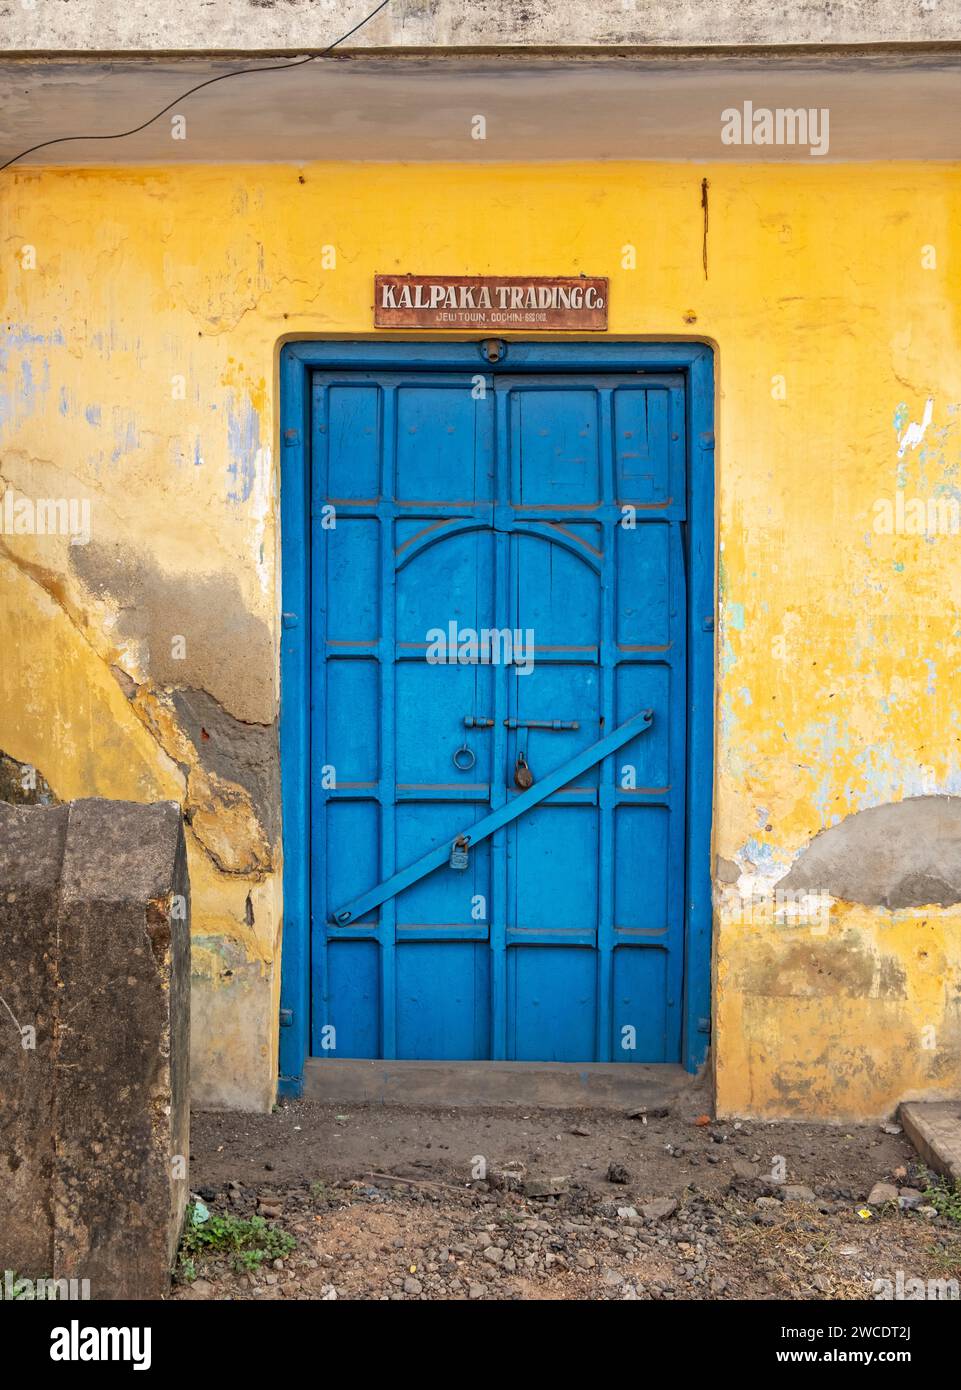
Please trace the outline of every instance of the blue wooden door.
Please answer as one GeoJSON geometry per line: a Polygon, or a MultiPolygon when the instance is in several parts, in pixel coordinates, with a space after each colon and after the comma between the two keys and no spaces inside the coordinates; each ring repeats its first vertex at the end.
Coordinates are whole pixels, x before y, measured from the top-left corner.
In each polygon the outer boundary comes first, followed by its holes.
{"type": "Polygon", "coordinates": [[[315,372],[312,385],[311,1051],[329,1057],[675,1062],[680,1057],[683,957],[686,716],[685,393],[682,375],[571,375],[315,372]],[[469,850],[461,869],[445,863],[342,926],[330,914],[520,796],[524,778],[541,779],[645,709],[653,711],[652,726],[469,850]]]}

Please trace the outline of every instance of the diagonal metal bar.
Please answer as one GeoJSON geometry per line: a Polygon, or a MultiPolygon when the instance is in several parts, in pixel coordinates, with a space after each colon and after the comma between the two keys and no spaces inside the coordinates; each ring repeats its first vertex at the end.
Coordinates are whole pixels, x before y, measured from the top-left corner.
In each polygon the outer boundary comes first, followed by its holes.
{"type": "MultiPolygon", "coordinates": [[[[455,839],[465,846],[475,845],[518,817],[650,727],[653,721],[653,710],[647,709],[637,714],[606,736],[588,747],[536,783],[530,789],[464,830],[455,839]]],[[[430,851],[420,859],[370,890],[331,912],[328,919],[334,925],[345,926],[370,911],[448,861],[451,848],[450,842],[445,842],[430,851]]]]}

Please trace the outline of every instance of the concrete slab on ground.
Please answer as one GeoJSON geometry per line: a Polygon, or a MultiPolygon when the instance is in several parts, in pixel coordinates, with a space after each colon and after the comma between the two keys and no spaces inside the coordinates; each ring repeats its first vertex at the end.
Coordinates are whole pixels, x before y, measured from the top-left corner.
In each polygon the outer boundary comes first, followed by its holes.
{"type": "Polygon", "coordinates": [[[913,1102],[901,1104],[900,1120],[907,1135],[929,1167],[954,1182],[961,1184],[961,1100],[947,1102],[913,1102]]]}
{"type": "Polygon", "coordinates": [[[426,1105],[438,1107],[503,1106],[618,1109],[667,1104],[696,1085],[696,1079],[676,1064],[583,1064],[496,1062],[452,1062],[361,1060],[329,1060],[309,1059],[304,1070],[304,1099],[330,1103],[426,1105]]]}

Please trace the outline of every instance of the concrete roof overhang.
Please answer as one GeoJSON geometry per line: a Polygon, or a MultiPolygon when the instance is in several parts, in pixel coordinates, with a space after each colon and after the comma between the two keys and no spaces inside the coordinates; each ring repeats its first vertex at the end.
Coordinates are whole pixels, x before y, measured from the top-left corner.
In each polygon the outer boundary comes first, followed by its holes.
{"type": "Polygon", "coordinates": [[[0,58],[0,164],[25,148],[65,136],[105,136],[139,125],[172,103],[168,112],[139,133],[120,139],[72,139],[29,155],[21,165],[348,160],[380,161],[651,160],[955,160],[961,157],[961,50],[890,53],[736,54],[429,55],[395,53],[334,55],[276,71],[297,58],[129,57],[0,58]],[[749,102],[756,108],[827,108],[831,122],[828,152],[818,157],[804,147],[722,143],[722,112],[749,102]],[[239,68],[255,69],[180,99],[189,88],[239,68]],[[171,118],[178,114],[186,120],[186,139],[173,139],[171,118]],[[473,138],[473,117],[485,116],[486,139],[473,138]]]}

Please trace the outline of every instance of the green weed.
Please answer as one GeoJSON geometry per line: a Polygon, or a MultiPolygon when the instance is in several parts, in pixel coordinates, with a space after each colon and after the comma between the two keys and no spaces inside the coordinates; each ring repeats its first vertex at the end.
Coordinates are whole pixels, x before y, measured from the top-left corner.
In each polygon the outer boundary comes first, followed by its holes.
{"type": "Polygon", "coordinates": [[[187,1210],[185,1228],[181,1242],[177,1276],[190,1283],[197,1275],[197,1260],[217,1256],[227,1256],[236,1271],[254,1273],[266,1262],[286,1256],[296,1245],[294,1237],[259,1216],[243,1218],[230,1214],[209,1213],[204,1220],[202,1214],[207,1210],[191,1203],[187,1210]]]}

